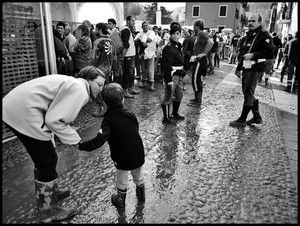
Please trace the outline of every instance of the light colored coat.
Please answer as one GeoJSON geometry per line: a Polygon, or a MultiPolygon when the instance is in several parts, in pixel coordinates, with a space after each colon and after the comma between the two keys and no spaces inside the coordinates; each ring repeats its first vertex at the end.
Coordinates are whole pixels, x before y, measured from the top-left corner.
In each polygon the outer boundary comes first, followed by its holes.
{"type": "Polygon", "coordinates": [[[55,74],[53,75],[49,75],[34,79],[21,84],[9,92],[2,100],[3,106],[3,121],[21,133],[35,139],[46,141],[51,140],[53,136],[52,132],[65,144],[73,145],[79,143],[81,139],[77,132],[70,126],[70,122],[74,121],[81,109],[90,100],[90,87],[88,83],[85,79],[63,75],[55,74]]]}

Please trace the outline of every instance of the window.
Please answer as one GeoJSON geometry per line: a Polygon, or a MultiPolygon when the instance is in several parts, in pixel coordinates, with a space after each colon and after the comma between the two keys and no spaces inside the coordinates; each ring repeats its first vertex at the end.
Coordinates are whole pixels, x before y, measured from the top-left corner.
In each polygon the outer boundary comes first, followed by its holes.
{"type": "Polygon", "coordinates": [[[200,5],[196,5],[198,6],[193,6],[192,9],[192,17],[199,17],[200,15],[200,5]]]}
{"type": "Polygon", "coordinates": [[[219,8],[219,17],[227,17],[227,5],[220,5],[219,8]]]}

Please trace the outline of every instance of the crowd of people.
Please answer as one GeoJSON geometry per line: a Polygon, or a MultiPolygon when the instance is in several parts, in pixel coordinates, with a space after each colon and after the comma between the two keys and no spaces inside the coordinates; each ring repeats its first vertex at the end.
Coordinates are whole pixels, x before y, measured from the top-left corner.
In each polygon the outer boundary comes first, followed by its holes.
{"type": "Polygon", "coordinates": [[[128,183],[128,172],[132,174],[138,200],[145,203],[145,181],[142,168],[145,161],[144,145],[138,130],[139,126],[137,118],[134,113],[123,106],[124,98],[133,98],[141,92],[138,88],[155,91],[155,79],[162,79],[164,86],[163,99],[161,103],[162,115],[162,123],[167,125],[179,120],[184,120],[184,116],[178,113],[184,93],[184,77],[189,74],[195,97],[187,105],[197,108],[201,107],[204,82],[203,77],[214,74],[214,68],[220,66],[220,60],[228,59],[228,64],[237,64],[235,75],[242,78],[242,86],[244,101],[241,116],[236,120],[229,123],[230,126],[244,126],[248,124],[262,124],[262,118],[259,112],[259,101],[254,95],[256,87],[263,74],[271,74],[277,57],[277,69],[280,61],[284,59],[282,78],[287,67],[288,69],[288,81],[295,73],[298,57],[296,53],[298,35],[282,46],[275,33],[271,35],[261,27],[261,16],[255,12],[249,19],[249,31],[241,35],[238,30],[231,36],[212,30],[206,30],[204,20],[198,19],[193,22],[193,30],[184,29],[178,22],[172,22],[169,29],[161,29],[155,25],[151,28],[146,21],[142,23],[142,29],[139,33],[135,27],[135,18],[131,16],[126,17],[126,24],[122,30],[118,29],[116,21],[112,18],[105,22],[96,23],[95,32],[91,23],[87,19],[73,31],[68,23],[58,22],[53,30],[58,75],[42,76],[24,83],[16,87],[3,98],[3,120],[22,142],[35,165],[34,175],[37,206],[45,221],[66,219],[75,214],[74,210],[63,208],[57,204],[57,201],[66,197],[71,193],[68,189],[58,188],[58,175],[56,171],[57,159],[54,134],[65,144],[76,146],[79,150],[92,151],[108,142],[112,159],[116,168],[116,185],[117,193],[112,195],[111,201],[116,207],[124,209],[128,183]],[[103,116],[101,129],[93,139],[83,142],[77,132],[70,126],[89,99],[97,101],[101,110],[94,116],[103,116]],[[246,121],[249,111],[253,112],[253,118],[246,121]],[[135,87],[134,79],[139,79],[138,87],[135,87]],[[231,49],[228,54],[227,47],[231,49]]]}
{"type": "MultiPolygon", "coordinates": [[[[155,81],[163,81],[161,64],[162,50],[166,46],[170,39],[170,29],[163,29],[157,26],[150,27],[146,21],[142,23],[142,28],[135,28],[135,17],[127,16],[125,28],[119,31],[115,19],[111,18],[105,23],[98,23],[95,27],[86,19],[82,24],[72,31],[69,24],[61,21],[56,24],[56,29],[53,29],[57,62],[58,73],[74,76],[85,66],[95,66],[105,71],[107,78],[107,83],[112,82],[117,82],[124,88],[125,94],[125,98],[134,98],[134,95],[139,94],[139,88],[146,88],[151,91],[154,91],[155,81]],[[134,86],[134,79],[139,80],[138,88],[134,86]]],[[[207,55],[207,75],[214,75],[214,68],[220,66],[220,60],[227,60],[229,64],[237,64],[241,37],[245,35],[245,31],[225,32],[220,32],[213,29],[206,29],[202,30],[213,40],[213,45],[207,55]]],[[[273,31],[272,38],[275,49],[273,60],[266,63],[270,66],[268,71],[264,73],[265,81],[265,85],[269,86],[269,79],[273,72],[282,64],[281,77],[280,81],[283,83],[284,74],[290,74],[288,77],[286,91],[290,92],[293,78],[291,74],[292,69],[288,70],[290,63],[288,56],[289,46],[289,42],[294,38],[291,34],[283,40],[273,31]]],[[[179,40],[181,44],[184,58],[184,69],[190,74],[190,64],[189,60],[193,49],[195,38],[195,31],[191,29],[182,28],[181,36],[179,40]]],[[[262,74],[258,82],[262,82],[262,74]]]]}

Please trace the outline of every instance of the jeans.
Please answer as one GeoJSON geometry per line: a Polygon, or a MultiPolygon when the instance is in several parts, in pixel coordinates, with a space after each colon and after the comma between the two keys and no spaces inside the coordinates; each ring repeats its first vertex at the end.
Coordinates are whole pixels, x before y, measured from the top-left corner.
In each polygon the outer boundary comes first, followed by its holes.
{"type": "Polygon", "coordinates": [[[142,166],[138,168],[133,170],[123,170],[117,169],[116,180],[116,187],[121,190],[123,190],[127,189],[128,185],[128,172],[130,172],[133,178],[134,183],[138,186],[139,186],[142,184],[144,184],[144,179],[142,171],[142,166]]]}
{"type": "Polygon", "coordinates": [[[155,61],[154,57],[150,59],[141,59],[142,73],[142,75],[141,80],[144,81],[154,82],[154,61],[155,61]]]}

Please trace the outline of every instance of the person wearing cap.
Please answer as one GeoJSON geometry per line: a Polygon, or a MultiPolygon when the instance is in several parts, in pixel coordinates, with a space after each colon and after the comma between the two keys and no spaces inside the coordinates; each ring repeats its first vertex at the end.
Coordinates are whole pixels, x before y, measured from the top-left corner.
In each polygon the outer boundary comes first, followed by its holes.
{"type": "MultiPolygon", "coordinates": [[[[99,38],[94,41],[93,46],[91,57],[92,65],[95,66],[100,69],[105,73],[106,80],[106,84],[112,82],[112,66],[114,63],[116,59],[116,52],[114,44],[112,41],[108,36],[109,34],[107,25],[104,23],[100,23],[96,24],[96,32],[99,38]]],[[[104,113],[106,108],[105,104],[102,100],[98,98],[96,102],[98,103],[98,109],[94,112],[91,114],[95,117],[99,117],[103,116],[104,113]]]]}
{"type": "Polygon", "coordinates": [[[58,189],[58,174],[56,169],[58,158],[55,146],[54,134],[63,144],[78,146],[81,140],[79,134],[69,124],[75,120],[82,107],[90,100],[94,100],[101,92],[105,81],[105,76],[103,72],[94,66],[89,66],[82,69],[78,74],[77,79],[71,76],[56,74],[48,75],[30,80],[19,85],[13,89],[2,99],[3,115],[2,120],[14,133],[24,145],[34,164],[35,191],[37,206],[42,222],[57,221],[67,219],[75,214],[74,210],[63,208],[57,204],[57,201],[69,196],[70,192],[67,188],[62,189],[58,189]]]}
{"type": "Polygon", "coordinates": [[[184,58],[182,52],[182,48],[181,44],[179,40],[181,36],[181,28],[180,24],[176,22],[172,22],[170,26],[170,40],[164,48],[162,52],[162,71],[164,80],[165,88],[165,94],[161,105],[163,113],[163,118],[162,122],[167,124],[171,124],[171,116],[174,120],[184,120],[183,116],[179,115],[178,111],[180,106],[183,95],[183,77],[187,74],[183,68],[184,62],[184,58]],[[175,97],[173,103],[173,109],[172,114],[170,117],[170,106],[173,95],[175,97]]]}

